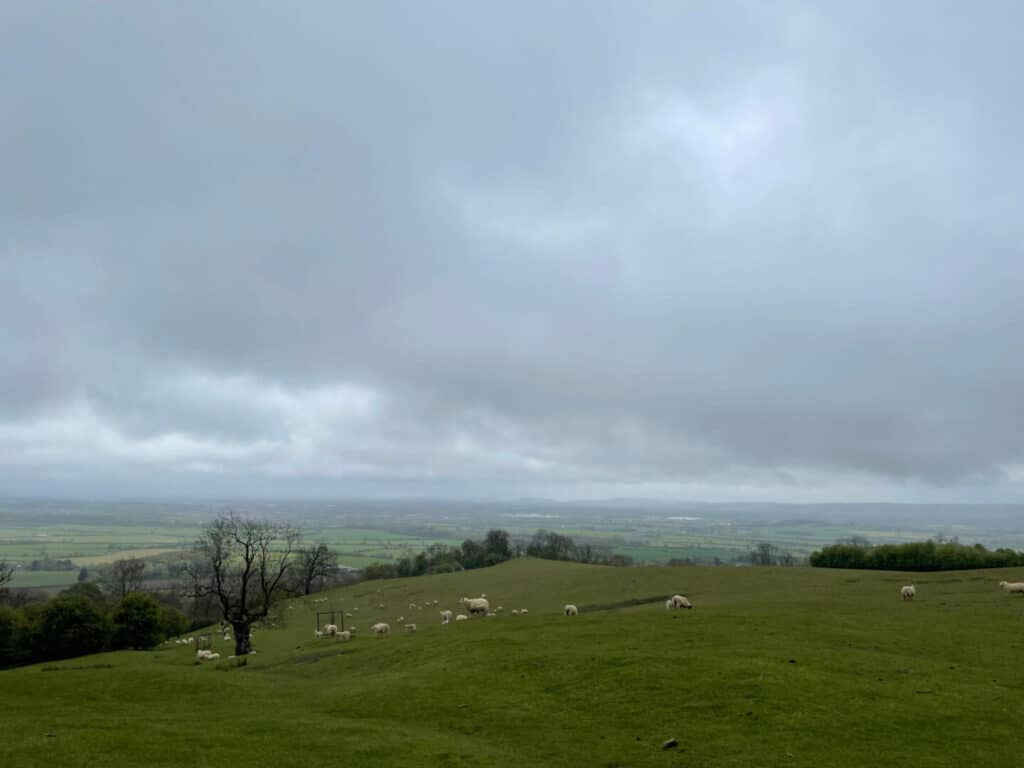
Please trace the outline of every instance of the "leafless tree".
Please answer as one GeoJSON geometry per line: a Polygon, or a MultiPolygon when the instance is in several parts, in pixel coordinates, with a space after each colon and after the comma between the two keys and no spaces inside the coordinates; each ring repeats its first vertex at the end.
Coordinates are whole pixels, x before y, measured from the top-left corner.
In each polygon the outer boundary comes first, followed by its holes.
{"type": "Polygon", "coordinates": [[[139,591],[142,583],[145,563],[141,558],[131,557],[117,560],[112,564],[111,577],[114,591],[122,598],[132,592],[139,591]]]}
{"type": "Polygon", "coordinates": [[[14,570],[13,566],[8,566],[6,560],[0,560],[0,589],[13,578],[14,570]]]}
{"type": "Polygon", "coordinates": [[[309,596],[318,580],[322,587],[323,581],[335,573],[337,568],[337,559],[336,554],[330,551],[326,544],[320,543],[314,547],[299,550],[296,570],[303,593],[309,596]]]}
{"type": "Polygon", "coordinates": [[[231,512],[223,514],[205,526],[193,547],[194,559],[187,565],[192,583],[190,596],[199,600],[213,595],[225,622],[233,627],[236,656],[244,656],[250,652],[251,625],[267,616],[273,605],[284,593],[284,582],[300,539],[299,530],[288,524],[250,519],[231,512]]]}

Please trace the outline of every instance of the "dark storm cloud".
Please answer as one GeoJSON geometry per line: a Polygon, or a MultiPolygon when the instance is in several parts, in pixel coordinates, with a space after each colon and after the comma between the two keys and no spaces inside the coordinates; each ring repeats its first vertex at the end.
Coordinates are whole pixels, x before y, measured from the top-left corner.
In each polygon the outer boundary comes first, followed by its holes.
{"type": "Polygon", "coordinates": [[[1021,339],[1024,226],[1019,216],[1022,106],[1014,96],[1021,59],[1014,37],[1022,13],[1009,6],[911,5],[589,5],[375,4],[372,11],[339,5],[10,5],[0,12],[0,249],[4,294],[0,307],[0,481],[36,493],[56,483],[100,493],[171,476],[180,492],[306,481],[337,491],[412,482],[438,493],[644,493],[777,498],[789,495],[1020,498],[1024,483],[1021,339]]]}

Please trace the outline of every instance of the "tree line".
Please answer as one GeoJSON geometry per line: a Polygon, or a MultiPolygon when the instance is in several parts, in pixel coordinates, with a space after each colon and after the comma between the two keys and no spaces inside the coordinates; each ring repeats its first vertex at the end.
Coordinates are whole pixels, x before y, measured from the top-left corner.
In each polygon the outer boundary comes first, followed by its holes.
{"type": "Polygon", "coordinates": [[[5,600],[0,606],[0,667],[54,660],[111,650],[152,648],[168,637],[185,632],[190,628],[190,622],[179,608],[150,594],[130,593],[118,598],[106,595],[96,584],[78,583],[64,590],[52,599],[40,601],[5,600]]]}
{"type": "Polygon", "coordinates": [[[489,567],[523,555],[546,559],[620,566],[630,566],[633,561],[629,556],[613,553],[609,548],[586,543],[577,544],[571,537],[540,529],[528,540],[513,540],[508,531],[493,529],[488,531],[481,540],[467,539],[458,546],[435,544],[416,554],[403,557],[395,562],[373,564],[363,568],[363,578],[367,580],[409,577],[489,567]]]}
{"type": "Polygon", "coordinates": [[[870,545],[865,539],[852,539],[838,542],[810,555],[810,563],[813,567],[910,571],[933,571],[979,569],[1024,566],[1024,553],[1006,548],[989,550],[981,544],[967,545],[961,544],[956,540],[931,540],[901,544],[870,545]]]}

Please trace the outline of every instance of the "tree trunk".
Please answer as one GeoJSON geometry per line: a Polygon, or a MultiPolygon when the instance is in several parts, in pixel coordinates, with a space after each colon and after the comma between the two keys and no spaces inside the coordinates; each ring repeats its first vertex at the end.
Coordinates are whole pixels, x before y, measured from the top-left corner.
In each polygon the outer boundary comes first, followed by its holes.
{"type": "Polygon", "coordinates": [[[250,624],[243,622],[233,622],[235,645],[235,656],[244,656],[249,654],[251,650],[250,631],[250,624]]]}

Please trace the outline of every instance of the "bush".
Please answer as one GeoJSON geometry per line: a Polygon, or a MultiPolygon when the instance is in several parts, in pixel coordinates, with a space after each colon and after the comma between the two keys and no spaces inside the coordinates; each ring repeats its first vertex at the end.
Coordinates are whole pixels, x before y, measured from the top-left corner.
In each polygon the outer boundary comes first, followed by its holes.
{"type": "Polygon", "coordinates": [[[41,608],[37,628],[36,637],[41,657],[49,659],[56,659],[99,652],[106,648],[110,633],[110,627],[106,615],[84,596],[60,596],[41,608]]]}
{"type": "Polygon", "coordinates": [[[145,649],[155,647],[164,637],[163,611],[157,602],[148,595],[137,593],[129,593],[119,602],[114,611],[112,617],[115,626],[114,639],[116,647],[124,648],[145,649]]]}

